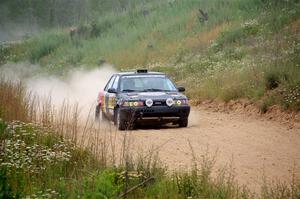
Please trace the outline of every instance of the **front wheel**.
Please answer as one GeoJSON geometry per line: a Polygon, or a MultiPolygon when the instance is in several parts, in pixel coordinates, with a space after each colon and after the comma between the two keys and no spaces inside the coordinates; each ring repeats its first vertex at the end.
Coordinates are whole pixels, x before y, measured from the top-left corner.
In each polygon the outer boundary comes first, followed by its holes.
{"type": "Polygon", "coordinates": [[[180,118],[179,123],[178,121],[179,127],[187,127],[188,125],[188,118],[186,117],[184,118],[180,118]]]}
{"type": "Polygon", "coordinates": [[[120,109],[117,109],[115,112],[115,124],[118,130],[126,130],[126,123],[123,118],[122,118],[120,113],[120,109]]]}

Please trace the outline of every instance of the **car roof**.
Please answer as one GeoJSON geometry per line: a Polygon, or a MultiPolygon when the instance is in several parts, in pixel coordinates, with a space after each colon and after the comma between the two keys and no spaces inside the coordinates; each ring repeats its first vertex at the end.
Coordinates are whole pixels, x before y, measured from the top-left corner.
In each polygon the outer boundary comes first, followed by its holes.
{"type": "Polygon", "coordinates": [[[121,73],[116,73],[117,75],[124,76],[129,76],[140,75],[138,76],[143,75],[165,75],[165,73],[157,72],[119,72],[121,73]]]}

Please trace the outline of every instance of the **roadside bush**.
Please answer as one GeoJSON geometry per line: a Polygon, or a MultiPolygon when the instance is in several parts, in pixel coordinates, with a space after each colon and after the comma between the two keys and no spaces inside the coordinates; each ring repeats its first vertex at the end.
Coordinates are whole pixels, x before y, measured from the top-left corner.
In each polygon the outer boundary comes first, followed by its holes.
{"type": "Polygon", "coordinates": [[[216,43],[217,44],[214,44],[215,49],[219,49],[218,45],[219,46],[221,46],[226,49],[225,46],[225,45],[242,41],[243,39],[247,39],[249,36],[253,36],[258,34],[260,30],[259,22],[256,20],[250,20],[245,22],[240,25],[235,27],[231,27],[230,30],[226,30],[222,32],[220,36],[217,38],[216,43]]]}
{"type": "Polygon", "coordinates": [[[9,61],[10,51],[9,47],[4,46],[0,45],[0,65],[5,64],[8,59],[9,61]]]}
{"type": "Polygon", "coordinates": [[[300,82],[297,83],[289,86],[283,90],[283,104],[285,108],[297,111],[300,111],[300,82]]]}
{"type": "Polygon", "coordinates": [[[279,86],[280,82],[280,78],[279,73],[274,71],[269,71],[271,72],[267,72],[265,75],[265,86],[267,90],[271,90],[277,88],[279,86]]]}
{"type": "Polygon", "coordinates": [[[275,96],[269,95],[271,96],[267,96],[263,98],[259,105],[259,110],[262,112],[260,113],[265,113],[267,112],[269,107],[275,104],[275,96]]]}
{"type": "Polygon", "coordinates": [[[257,20],[253,19],[248,21],[247,21],[242,24],[241,26],[245,35],[248,36],[252,35],[256,35],[260,30],[259,22],[257,20]]]}
{"type": "MultiPolygon", "coordinates": [[[[20,195],[18,194],[14,195],[14,192],[13,192],[9,182],[7,178],[7,169],[0,167],[0,198],[12,198],[17,197],[20,195]]],[[[1,126],[1,121],[0,124],[1,126]]]]}
{"type": "Polygon", "coordinates": [[[111,170],[107,169],[107,170],[102,171],[89,175],[84,181],[84,198],[117,198],[117,197],[121,192],[123,187],[123,183],[118,183],[118,175],[117,170],[111,170]]]}
{"type": "Polygon", "coordinates": [[[38,125],[16,121],[6,123],[0,120],[0,132],[1,146],[0,157],[1,161],[0,165],[1,181],[5,181],[5,186],[2,186],[0,195],[12,195],[13,197],[30,198],[73,198],[82,195],[83,187],[81,181],[86,176],[88,176],[88,172],[100,169],[102,164],[99,163],[90,152],[76,147],[48,128],[42,127],[38,125]]]}
{"type": "Polygon", "coordinates": [[[244,33],[242,28],[241,27],[237,27],[235,28],[231,28],[233,29],[222,32],[218,39],[217,38],[217,43],[223,47],[225,47],[224,45],[228,43],[233,43],[239,41],[244,37],[244,33]]]}
{"type": "Polygon", "coordinates": [[[54,51],[60,46],[64,43],[68,41],[67,37],[68,36],[63,33],[57,33],[53,34],[49,33],[50,34],[46,34],[32,40],[28,41],[29,45],[29,48],[27,49],[29,56],[29,60],[32,62],[37,62],[42,58],[50,54],[54,51]]]}
{"type": "Polygon", "coordinates": [[[274,182],[270,183],[264,182],[264,183],[261,189],[260,195],[258,196],[257,197],[261,199],[268,199],[272,198],[277,199],[299,199],[300,197],[300,186],[299,179],[296,178],[295,173],[294,175],[293,173],[291,182],[287,183],[288,182],[274,182]]]}
{"type": "Polygon", "coordinates": [[[239,98],[244,97],[245,93],[244,95],[244,89],[243,85],[241,85],[237,82],[235,83],[238,85],[231,85],[227,87],[222,88],[221,93],[219,94],[221,99],[225,102],[229,102],[230,100],[234,100],[239,98]]]}

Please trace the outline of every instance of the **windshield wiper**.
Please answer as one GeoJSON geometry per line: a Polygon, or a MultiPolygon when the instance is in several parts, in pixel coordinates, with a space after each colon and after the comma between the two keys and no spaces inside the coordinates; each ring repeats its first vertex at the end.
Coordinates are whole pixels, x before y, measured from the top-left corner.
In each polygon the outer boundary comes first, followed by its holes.
{"type": "Polygon", "coordinates": [[[122,92],[136,92],[136,90],[129,89],[126,89],[122,90],[122,92]]]}
{"type": "Polygon", "coordinates": [[[145,89],[142,91],[146,92],[153,91],[154,92],[158,92],[165,91],[165,90],[153,88],[149,88],[151,89],[145,89]]]}

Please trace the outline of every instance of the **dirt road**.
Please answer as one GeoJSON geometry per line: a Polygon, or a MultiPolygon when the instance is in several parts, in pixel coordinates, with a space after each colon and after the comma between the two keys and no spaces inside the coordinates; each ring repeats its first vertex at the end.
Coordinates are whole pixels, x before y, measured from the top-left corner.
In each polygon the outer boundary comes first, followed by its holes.
{"type": "Polygon", "coordinates": [[[292,171],[296,172],[296,176],[300,177],[300,129],[290,129],[286,126],[281,124],[263,119],[252,118],[245,115],[234,113],[226,113],[214,112],[193,108],[190,117],[188,128],[172,128],[172,127],[160,129],[141,129],[130,132],[130,136],[135,150],[143,150],[145,151],[151,147],[159,147],[159,155],[161,159],[171,170],[176,169],[186,169],[190,167],[192,158],[188,141],[190,141],[195,153],[200,160],[202,155],[209,154],[213,154],[218,150],[217,156],[216,169],[221,168],[233,161],[233,165],[236,174],[236,178],[240,184],[247,184],[253,189],[258,189],[262,182],[262,176],[264,175],[271,180],[279,179],[283,181],[290,180],[292,171]]]}

